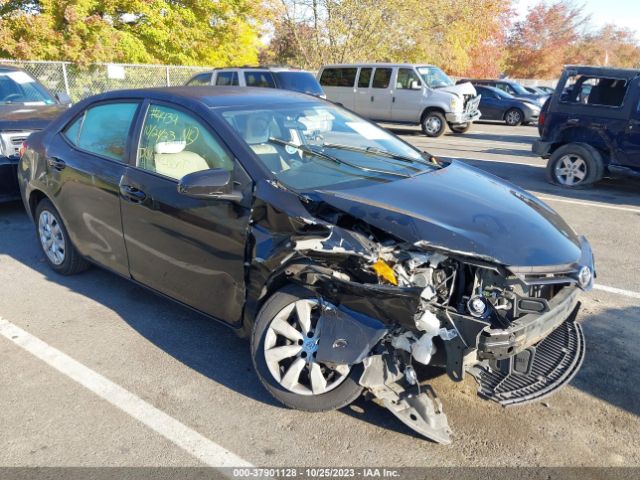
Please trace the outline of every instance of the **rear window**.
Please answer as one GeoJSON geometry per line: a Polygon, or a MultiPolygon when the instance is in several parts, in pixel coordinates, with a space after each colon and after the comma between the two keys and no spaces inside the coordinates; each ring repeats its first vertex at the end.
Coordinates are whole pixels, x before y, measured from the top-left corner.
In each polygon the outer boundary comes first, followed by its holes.
{"type": "Polygon", "coordinates": [[[0,104],[23,103],[35,103],[54,104],[55,102],[46,90],[35,79],[25,72],[19,71],[7,71],[0,72],[0,104]]]}
{"type": "Polygon", "coordinates": [[[246,86],[253,87],[276,88],[275,82],[272,74],[268,71],[244,71],[246,86]]]}
{"type": "Polygon", "coordinates": [[[318,96],[324,93],[315,77],[310,72],[276,72],[275,74],[278,80],[280,88],[310,94],[318,96]]]}
{"type": "Polygon", "coordinates": [[[622,107],[628,88],[628,82],[624,79],[620,79],[608,77],[596,77],[581,75],[568,77],[561,96],[561,102],[566,103],[583,104],[596,106],[617,107],[622,107]]]}
{"type": "Polygon", "coordinates": [[[324,70],[321,76],[320,83],[322,86],[333,87],[353,87],[355,83],[357,68],[350,68],[328,68],[324,70]]]}

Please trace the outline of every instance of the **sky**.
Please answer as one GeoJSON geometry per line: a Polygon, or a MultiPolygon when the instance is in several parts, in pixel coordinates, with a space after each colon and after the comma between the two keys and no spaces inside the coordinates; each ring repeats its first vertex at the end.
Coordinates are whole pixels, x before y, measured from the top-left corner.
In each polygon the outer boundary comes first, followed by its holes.
{"type": "MultiPolygon", "coordinates": [[[[618,26],[630,28],[638,33],[635,35],[640,39],[640,0],[577,0],[576,4],[584,4],[585,8],[585,13],[591,14],[591,23],[595,26],[601,26],[608,23],[612,23],[618,26]]],[[[538,0],[517,0],[517,7],[518,11],[521,15],[525,14],[529,6],[538,3],[538,0]]]]}

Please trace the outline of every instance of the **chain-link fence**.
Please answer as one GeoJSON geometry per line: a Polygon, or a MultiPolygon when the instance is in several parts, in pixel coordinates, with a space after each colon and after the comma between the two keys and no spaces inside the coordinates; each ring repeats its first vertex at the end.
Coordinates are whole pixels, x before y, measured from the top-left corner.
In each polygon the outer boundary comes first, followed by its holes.
{"type": "Polygon", "coordinates": [[[196,73],[210,69],[209,67],[131,64],[112,64],[100,63],[81,68],[70,62],[26,61],[0,59],[0,66],[12,66],[23,69],[36,78],[53,93],[66,92],[74,102],[91,95],[111,90],[134,88],[157,87],[183,85],[196,73]]]}

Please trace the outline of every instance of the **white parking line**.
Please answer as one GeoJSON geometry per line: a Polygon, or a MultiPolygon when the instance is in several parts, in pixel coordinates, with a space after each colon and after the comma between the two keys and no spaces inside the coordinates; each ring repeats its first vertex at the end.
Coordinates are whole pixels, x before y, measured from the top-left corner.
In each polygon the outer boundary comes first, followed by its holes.
{"type": "Polygon", "coordinates": [[[635,299],[640,299],[640,292],[636,292],[608,286],[605,285],[595,284],[593,288],[596,290],[598,290],[627,297],[635,299]]]}
{"type": "Polygon", "coordinates": [[[541,200],[580,205],[602,208],[614,210],[625,211],[636,213],[640,213],[640,208],[634,207],[615,205],[611,205],[593,201],[589,201],[573,200],[540,194],[534,192],[530,192],[535,195],[541,200]]]}
{"type": "Polygon", "coordinates": [[[253,467],[253,465],[192,429],[96,372],[10,322],[0,317],[0,334],[60,372],[136,419],[186,451],[205,464],[213,468],[236,467],[253,467]]]}

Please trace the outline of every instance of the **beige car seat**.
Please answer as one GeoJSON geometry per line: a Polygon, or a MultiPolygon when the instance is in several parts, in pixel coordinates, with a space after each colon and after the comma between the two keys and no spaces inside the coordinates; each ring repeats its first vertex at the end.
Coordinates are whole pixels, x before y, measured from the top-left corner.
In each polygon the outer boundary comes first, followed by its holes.
{"type": "Polygon", "coordinates": [[[184,150],[170,153],[171,148],[167,148],[167,144],[163,142],[158,142],[154,148],[154,157],[155,171],[163,175],[176,179],[180,179],[186,175],[195,172],[209,169],[210,167],[205,159],[196,153],[184,150]]]}

